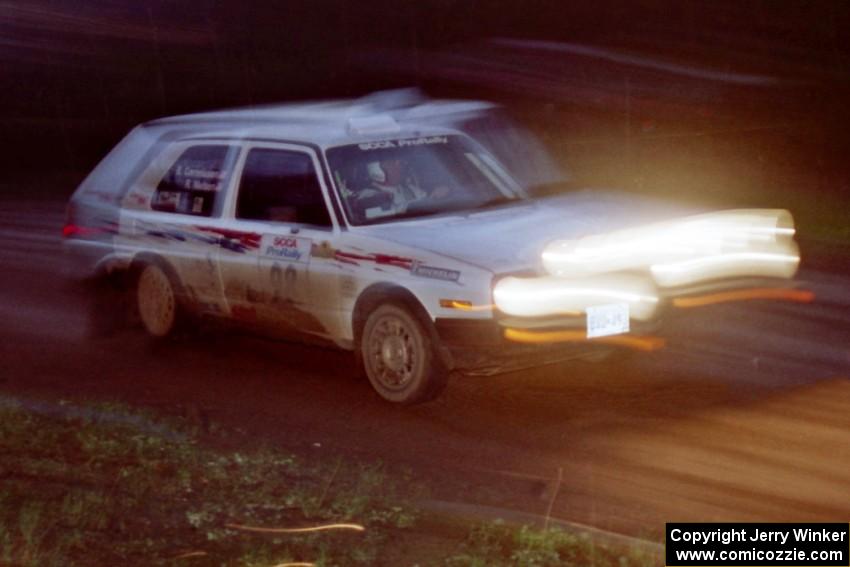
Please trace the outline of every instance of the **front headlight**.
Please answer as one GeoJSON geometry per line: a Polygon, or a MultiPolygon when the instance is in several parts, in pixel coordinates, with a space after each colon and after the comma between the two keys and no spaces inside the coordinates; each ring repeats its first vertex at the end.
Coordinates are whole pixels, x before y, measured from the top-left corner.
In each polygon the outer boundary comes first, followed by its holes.
{"type": "Polygon", "coordinates": [[[700,215],[574,240],[555,241],[546,247],[542,255],[543,264],[549,276],[524,278],[510,277],[499,280],[494,287],[494,302],[502,312],[517,316],[541,316],[561,314],[584,315],[589,307],[618,303],[628,304],[630,317],[639,320],[650,320],[658,310],[659,296],[657,289],[689,285],[709,280],[755,276],[789,278],[796,272],[799,262],[798,248],[793,239],[794,225],[790,212],[783,210],[735,210],[700,215]]]}
{"type": "Polygon", "coordinates": [[[553,276],[530,278],[506,277],[496,283],[493,294],[496,306],[504,313],[516,316],[544,316],[557,314],[572,315],[584,315],[588,307],[616,303],[626,303],[629,307],[629,313],[632,318],[640,320],[652,319],[657,309],[659,300],[652,283],[647,278],[629,275],[607,275],[584,278],[564,278],[553,276]]]}

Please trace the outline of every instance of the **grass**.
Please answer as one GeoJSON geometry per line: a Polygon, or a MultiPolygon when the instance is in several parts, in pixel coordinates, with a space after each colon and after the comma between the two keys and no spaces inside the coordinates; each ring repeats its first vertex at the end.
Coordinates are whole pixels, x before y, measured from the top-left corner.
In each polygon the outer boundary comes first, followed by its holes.
{"type": "Polygon", "coordinates": [[[442,565],[450,567],[488,565],[648,565],[637,555],[594,545],[592,541],[558,531],[510,527],[499,522],[472,527],[453,538],[420,533],[416,503],[428,490],[408,472],[391,469],[382,464],[296,454],[271,448],[223,448],[219,440],[231,434],[214,425],[215,439],[205,435],[188,421],[111,404],[41,404],[0,397],[0,565],[40,566],[67,565],[228,565],[267,566],[295,563],[322,565],[442,565]],[[330,524],[351,524],[361,527],[300,533],[261,530],[323,526],[330,524]]]}
{"type": "Polygon", "coordinates": [[[416,521],[405,496],[411,492],[407,478],[387,474],[382,464],[311,460],[271,449],[236,452],[217,450],[201,444],[189,425],[109,405],[80,407],[67,404],[62,412],[47,412],[7,400],[0,408],[0,480],[0,564],[41,565],[149,565],[162,563],[184,554],[193,554],[182,562],[223,564],[262,565],[298,560],[327,564],[371,564],[378,560],[379,551],[394,532],[410,528],[416,521]],[[331,523],[357,523],[366,531],[342,530],[301,534],[264,534],[227,527],[232,524],[262,527],[303,527],[331,523]]]}
{"type": "Polygon", "coordinates": [[[515,527],[496,521],[473,528],[464,543],[461,551],[445,560],[446,567],[503,567],[512,566],[535,567],[581,567],[589,565],[626,567],[656,565],[657,558],[637,549],[625,549],[597,543],[588,537],[565,532],[557,528],[537,529],[527,526],[515,527]]]}

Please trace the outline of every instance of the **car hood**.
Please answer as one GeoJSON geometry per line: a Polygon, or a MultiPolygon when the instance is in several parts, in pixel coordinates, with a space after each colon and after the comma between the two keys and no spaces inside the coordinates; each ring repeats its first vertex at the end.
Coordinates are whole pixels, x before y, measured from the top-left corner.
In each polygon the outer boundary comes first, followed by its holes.
{"type": "Polygon", "coordinates": [[[439,254],[499,274],[523,271],[541,272],[541,253],[549,242],[559,239],[573,239],[666,219],[695,212],[670,203],[607,190],[584,190],[552,198],[533,200],[494,209],[391,223],[367,227],[363,230],[371,236],[439,254]]]}

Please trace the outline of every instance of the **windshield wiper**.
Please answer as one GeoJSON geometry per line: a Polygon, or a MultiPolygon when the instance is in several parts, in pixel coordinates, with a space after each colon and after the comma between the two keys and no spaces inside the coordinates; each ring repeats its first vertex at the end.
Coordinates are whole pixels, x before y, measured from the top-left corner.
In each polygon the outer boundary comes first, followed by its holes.
{"type": "Polygon", "coordinates": [[[377,217],[364,224],[372,225],[388,223],[403,220],[440,215],[446,213],[452,213],[457,211],[448,210],[440,208],[418,206],[414,208],[408,209],[407,211],[385,216],[377,217]]]}
{"type": "Polygon", "coordinates": [[[522,198],[501,196],[483,202],[474,204],[470,203],[468,206],[448,207],[442,205],[434,204],[434,206],[424,203],[414,203],[407,211],[391,215],[378,217],[365,224],[379,224],[409,219],[443,215],[458,215],[467,216],[483,210],[492,208],[522,200],[522,198]]]}
{"type": "Polygon", "coordinates": [[[572,180],[563,180],[560,181],[536,184],[527,188],[528,194],[535,198],[540,198],[561,195],[584,187],[572,180]]]}
{"type": "Polygon", "coordinates": [[[510,203],[521,200],[517,197],[500,196],[495,198],[485,201],[475,206],[475,209],[487,209],[496,207],[510,203]]]}

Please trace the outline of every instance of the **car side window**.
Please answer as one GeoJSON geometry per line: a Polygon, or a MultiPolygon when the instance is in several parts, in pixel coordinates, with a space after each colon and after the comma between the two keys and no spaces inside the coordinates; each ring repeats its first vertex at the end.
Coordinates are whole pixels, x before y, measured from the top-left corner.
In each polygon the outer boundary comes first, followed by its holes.
{"type": "Polygon", "coordinates": [[[225,145],[199,145],[186,148],[157,185],[151,204],[152,210],[209,217],[217,213],[235,161],[236,149],[225,145]]]}
{"type": "Polygon", "coordinates": [[[308,154],[301,152],[262,148],[256,148],[249,151],[244,167],[238,195],[236,214],[237,218],[305,224],[323,227],[331,227],[331,221],[311,158],[308,154]]]}

